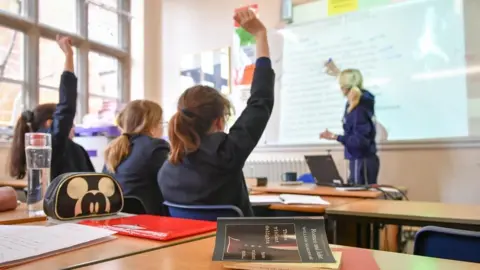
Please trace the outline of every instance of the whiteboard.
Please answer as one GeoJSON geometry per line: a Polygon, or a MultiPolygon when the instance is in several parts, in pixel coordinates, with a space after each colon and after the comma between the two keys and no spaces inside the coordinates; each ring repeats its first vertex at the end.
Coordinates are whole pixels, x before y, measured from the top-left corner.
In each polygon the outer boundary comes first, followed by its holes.
{"type": "Polygon", "coordinates": [[[480,136],[480,36],[480,26],[476,21],[480,13],[480,0],[411,0],[362,11],[324,18],[310,22],[293,24],[284,29],[270,33],[270,39],[274,68],[277,75],[275,108],[266,131],[265,144],[281,145],[323,143],[329,143],[318,139],[318,134],[327,128],[338,133],[342,133],[341,122],[346,102],[340,91],[335,79],[324,74],[322,67],[324,61],[332,57],[341,68],[358,68],[364,73],[365,87],[376,95],[376,115],[390,141],[395,141],[475,137],[480,136]]]}

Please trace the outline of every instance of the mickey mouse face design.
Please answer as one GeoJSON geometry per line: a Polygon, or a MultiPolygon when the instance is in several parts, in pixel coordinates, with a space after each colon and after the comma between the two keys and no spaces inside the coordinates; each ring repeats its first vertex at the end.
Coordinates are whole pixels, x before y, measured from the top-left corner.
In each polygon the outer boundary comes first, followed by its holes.
{"type": "Polygon", "coordinates": [[[98,189],[92,189],[84,178],[80,177],[76,177],[69,181],[67,188],[67,194],[71,199],[76,200],[74,210],[74,216],[81,216],[89,214],[105,214],[111,212],[111,203],[109,199],[111,197],[115,194],[115,185],[112,179],[105,177],[101,178],[98,182],[98,189]]]}

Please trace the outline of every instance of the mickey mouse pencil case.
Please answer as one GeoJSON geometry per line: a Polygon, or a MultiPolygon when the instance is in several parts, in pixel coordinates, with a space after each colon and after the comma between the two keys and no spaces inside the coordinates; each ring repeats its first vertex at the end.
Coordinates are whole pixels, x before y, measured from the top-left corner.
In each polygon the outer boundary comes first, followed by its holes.
{"type": "Polygon", "coordinates": [[[45,214],[50,217],[59,220],[69,220],[85,218],[92,218],[104,216],[113,215],[121,211],[124,204],[123,192],[118,182],[109,175],[100,173],[66,173],[56,177],[48,187],[43,204],[45,214]]]}

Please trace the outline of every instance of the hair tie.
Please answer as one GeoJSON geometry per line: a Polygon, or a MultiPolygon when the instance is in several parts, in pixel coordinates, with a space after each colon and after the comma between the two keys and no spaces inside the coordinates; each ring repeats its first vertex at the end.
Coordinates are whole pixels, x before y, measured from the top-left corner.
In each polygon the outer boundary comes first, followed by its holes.
{"type": "Polygon", "coordinates": [[[128,133],[122,133],[121,136],[124,136],[128,139],[130,139],[132,135],[128,133]]]}
{"type": "Polygon", "coordinates": [[[181,109],[181,112],[188,117],[192,118],[195,117],[195,114],[184,108],[185,109],[181,109]]]}
{"type": "Polygon", "coordinates": [[[22,111],[21,117],[28,123],[32,123],[34,119],[34,113],[32,111],[28,110],[27,110],[23,112],[22,111]]]}

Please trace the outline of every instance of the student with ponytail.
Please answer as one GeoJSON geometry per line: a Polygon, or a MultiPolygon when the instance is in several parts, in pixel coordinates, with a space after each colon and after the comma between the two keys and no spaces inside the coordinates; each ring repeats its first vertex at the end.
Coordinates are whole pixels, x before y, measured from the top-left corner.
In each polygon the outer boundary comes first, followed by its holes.
{"type": "Polygon", "coordinates": [[[361,185],[376,184],[380,165],[379,159],[377,155],[377,150],[375,138],[376,134],[375,111],[374,107],[375,103],[375,98],[373,94],[363,88],[363,77],[360,71],[356,69],[348,69],[341,71],[336,67],[333,61],[329,60],[326,64],[327,74],[332,75],[337,77],[343,95],[347,97],[347,102],[343,119],[343,125],[344,135],[338,135],[326,130],[320,134],[320,138],[328,140],[335,140],[343,144],[345,149],[345,157],[349,162],[349,166],[350,174],[348,180],[351,183],[361,185]]]}
{"type": "Polygon", "coordinates": [[[57,36],[57,43],[65,55],[65,63],[64,70],[61,76],[59,91],[59,104],[43,104],[39,105],[32,111],[28,110],[22,113],[16,124],[9,159],[9,171],[11,176],[18,179],[23,179],[26,174],[25,134],[31,132],[50,133],[52,142],[51,175],[51,180],[61,174],[71,172],[93,172],[94,168],[86,151],[79,145],[72,141],[74,133],[73,128],[77,104],[77,78],[74,73],[74,66],[72,45],[70,38],[57,36]]]}
{"type": "Polygon", "coordinates": [[[123,134],[110,143],[105,151],[105,167],[103,171],[112,175],[120,184],[122,188],[124,196],[130,196],[135,197],[143,203],[147,214],[160,215],[168,214],[163,206],[163,197],[157,184],[157,174],[167,158],[169,151],[169,146],[167,142],[160,137],[163,135],[163,114],[161,106],[153,101],[143,100],[136,100],[128,103],[117,117],[117,123],[123,134]]]}
{"type": "Polygon", "coordinates": [[[172,150],[169,158],[160,171],[158,177],[158,182],[165,199],[170,202],[188,205],[234,205],[241,209],[245,216],[252,216],[253,214],[242,169],[246,160],[259,141],[270,117],[273,108],[274,98],[274,71],[272,70],[265,27],[251,10],[246,9],[237,12],[234,18],[242,27],[256,38],[257,58],[251,89],[251,95],[244,110],[230,129],[227,135],[224,131],[231,105],[228,100],[216,90],[210,87],[200,85],[189,88],[179,98],[177,111],[169,123],[169,138],[172,150]]]}

